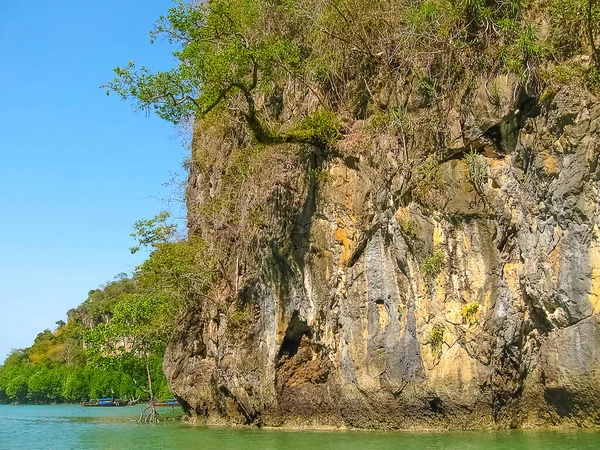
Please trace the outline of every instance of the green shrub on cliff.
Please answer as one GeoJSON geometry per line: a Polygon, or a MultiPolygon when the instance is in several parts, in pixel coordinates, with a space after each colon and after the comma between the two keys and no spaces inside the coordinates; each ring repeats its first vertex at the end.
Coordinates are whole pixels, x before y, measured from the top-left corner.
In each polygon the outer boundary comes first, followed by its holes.
{"type": "Polygon", "coordinates": [[[479,155],[474,151],[464,154],[464,160],[468,167],[467,179],[471,184],[477,194],[483,197],[485,186],[488,181],[488,170],[485,162],[480,161],[479,155]]]}
{"type": "Polygon", "coordinates": [[[527,86],[533,82],[532,77],[535,76],[534,69],[539,66],[539,61],[542,56],[544,51],[544,47],[538,35],[538,31],[532,24],[526,24],[514,36],[513,40],[508,45],[500,47],[500,58],[506,68],[511,72],[516,74],[522,85],[527,86]]]}
{"type": "Polygon", "coordinates": [[[470,326],[476,322],[476,316],[480,308],[479,302],[473,302],[465,305],[461,308],[461,316],[465,322],[467,322],[470,326]]]}
{"type": "Polygon", "coordinates": [[[572,57],[580,53],[582,49],[590,45],[590,37],[595,38],[600,27],[600,3],[593,0],[550,0],[548,5],[549,33],[549,42],[553,54],[561,61],[572,57]]]}
{"type": "Polygon", "coordinates": [[[435,250],[432,254],[425,257],[421,265],[421,271],[424,278],[428,281],[432,281],[438,276],[441,271],[443,267],[444,259],[444,255],[440,250],[435,250]]]}
{"type": "Polygon", "coordinates": [[[160,295],[170,299],[174,304],[198,294],[203,295],[211,287],[217,276],[214,260],[201,238],[177,239],[177,226],[173,223],[169,223],[170,213],[163,211],[153,218],[148,220],[140,219],[134,225],[134,232],[130,235],[137,240],[138,244],[131,248],[132,254],[142,249],[151,250],[148,258],[136,268],[134,279],[137,284],[135,290],[127,293],[145,293],[160,295]]]}
{"type": "Polygon", "coordinates": [[[185,119],[204,116],[239,93],[246,104],[246,108],[243,113],[258,138],[268,140],[270,136],[257,114],[255,92],[263,87],[272,77],[276,66],[284,67],[289,71],[293,71],[300,59],[299,51],[293,44],[282,23],[276,24],[283,7],[272,5],[260,0],[246,0],[232,1],[210,0],[206,2],[194,2],[180,1],[158,20],[151,34],[152,40],[165,38],[170,42],[182,46],[172,53],[179,61],[178,66],[170,71],[153,73],[146,67],[138,67],[131,60],[126,66],[114,69],[117,77],[105,87],[107,94],[113,92],[125,99],[135,99],[136,109],[153,109],[158,116],[175,123],[185,119]],[[261,33],[267,21],[271,23],[268,33],[261,33]]]}
{"type": "MultiPolygon", "coordinates": [[[[555,66],[545,72],[545,77],[549,80],[550,86],[545,92],[556,93],[557,89],[562,85],[569,84],[581,85],[593,92],[600,92],[600,68],[584,64],[580,61],[570,61],[555,66]]],[[[539,101],[542,102],[543,94],[539,101]]]]}
{"type": "Polygon", "coordinates": [[[444,334],[445,330],[443,326],[438,324],[433,327],[430,334],[429,339],[429,343],[431,350],[432,355],[436,358],[440,358],[443,348],[444,338],[444,334]]]}
{"type": "Polygon", "coordinates": [[[205,245],[200,239],[193,239],[161,244],[137,269],[137,277],[143,289],[155,292],[160,292],[178,299],[188,298],[196,293],[203,294],[210,288],[217,275],[213,260],[205,245]]]}
{"type": "Polygon", "coordinates": [[[414,221],[409,219],[405,219],[400,221],[400,226],[402,230],[406,235],[412,239],[415,239],[417,235],[418,227],[417,222],[414,221]]]}
{"type": "Polygon", "coordinates": [[[331,111],[323,110],[319,110],[314,113],[303,118],[299,126],[289,134],[295,136],[299,141],[315,142],[326,148],[332,148],[341,137],[340,129],[341,125],[339,121],[331,111]]]}

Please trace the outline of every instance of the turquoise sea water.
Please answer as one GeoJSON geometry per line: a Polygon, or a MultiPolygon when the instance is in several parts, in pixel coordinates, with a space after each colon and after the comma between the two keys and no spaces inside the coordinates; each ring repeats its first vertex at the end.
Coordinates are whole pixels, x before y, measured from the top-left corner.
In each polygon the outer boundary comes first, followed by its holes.
{"type": "MultiPolygon", "coordinates": [[[[75,405],[37,406],[20,406],[0,405],[0,449],[164,449],[275,450],[293,449],[302,450],[347,450],[351,449],[370,450],[406,449],[411,450],[551,450],[600,449],[600,430],[479,432],[439,433],[367,432],[360,431],[318,432],[270,430],[235,428],[217,428],[195,427],[176,421],[169,421],[156,425],[136,424],[135,419],[142,407],[108,408],[85,408],[75,405]]],[[[164,413],[172,413],[170,408],[161,408],[164,413]]]]}

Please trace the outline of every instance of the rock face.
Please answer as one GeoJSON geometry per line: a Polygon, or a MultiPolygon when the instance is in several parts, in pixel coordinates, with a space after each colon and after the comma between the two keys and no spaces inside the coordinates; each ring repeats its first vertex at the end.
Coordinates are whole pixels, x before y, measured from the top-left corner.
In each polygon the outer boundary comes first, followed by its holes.
{"type": "MultiPolygon", "coordinates": [[[[173,390],[193,420],[211,423],[238,423],[275,426],[329,426],[375,428],[481,428],[556,425],[600,425],[600,220],[599,209],[600,101],[589,93],[564,87],[542,105],[524,95],[516,95],[511,79],[497,78],[494,99],[483,84],[449,107],[443,127],[445,147],[436,157],[434,182],[407,183],[409,159],[396,139],[384,132],[364,145],[369,153],[353,151],[365,125],[362,120],[349,123],[340,147],[348,151],[324,164],[323,175],[301,185],[302,200],[294,214],[272,212],[270,221],[290,221],[287,234],[280,234],[261,247],[254,277],[239,272],[237,293],[222,293],[225,299],[206,302],[183,317],[176,337],[167,350],[164,367],[173,390]],[[244,310],[232,305],[243,299],[244,310]]],[[[201,205],[216,187],[213,179],[192,169],[188,200],[191,206],[201,205]]]]}

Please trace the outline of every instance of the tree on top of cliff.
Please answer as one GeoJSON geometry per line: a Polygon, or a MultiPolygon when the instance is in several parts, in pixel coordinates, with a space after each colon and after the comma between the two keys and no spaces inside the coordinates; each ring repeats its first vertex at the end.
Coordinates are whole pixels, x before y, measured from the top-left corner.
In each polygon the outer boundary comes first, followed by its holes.
{"type": "MultiPolygon", "coordinates": [[[[203,117],[212,110],[223,105],[243,116],[256,138],[264,142],[310,142],[306,136],[280,132],[276,123],[282,107],[274,107],[271,115],[265,112],[270,100],[290,81],[310,94],[323,108],[342,109],[358,118],[365,118],[376,104],[373,99],[386,84],[394,88],[434,87],[430,100],[440,99],[481,73],[513,72],[527,89],[539,89],[541,84],[570,79],[581,70],[590,71],[591,67],[576,67],[568,59],[578,54],[597,53],[597,29],[600,22],[600,6],[596,0],[551,0],[542,4],[512,0],[449,2],[445,0],[430,0],[421,2],[353,0],[290,0],[279,2],[268,0],[208,0],[203,2],[179,0],[156,24],[151,34],[151,40],[164,39],[178,47],[173,53],[179,62],[173,70],[155,73],[130,61],[126,66],[115,68],[116,78],[104,86],[107,94],[115,93],[124,99],[133,99],[136,109],[156,112],[158,116],[175,123],[186,119],[203,117]],[[558,77],[555,72],[555,65],[563,65],[558,77]],[[548,32],[539,32],[546,21],[548,32]]],[[[596,72],[590,73],[587,81],[600,79],[596,72]]]]}
{"type": "Polygon", "coordinates": [[[159,117],[175,123],[186,119],[205,115],[237,92],[241,92],[247,104],[244,113],[250,124],[259,127],[253,93],[263,77],[268,77],[273,66],[278,63],[292,66],[299,61],[298,53],[284,33],[275,31],[266,35],[258,31],[262,28],[261,7],[265,6],[262,1],[246,0],[231,2],[219,0],[210,0],[202,3],[180,1],[158,20],[151,34],[152,41],[162,38],[181,47],[172,53],[179,61],[177,68],[165,72],[151,73],[147,67],[137,68],[132,60],[126,66],[114,69],[117,77],[105,87],[107,94],[114,92],[124,99],[133,98],[138,109],[153,110],[159,117]]]}

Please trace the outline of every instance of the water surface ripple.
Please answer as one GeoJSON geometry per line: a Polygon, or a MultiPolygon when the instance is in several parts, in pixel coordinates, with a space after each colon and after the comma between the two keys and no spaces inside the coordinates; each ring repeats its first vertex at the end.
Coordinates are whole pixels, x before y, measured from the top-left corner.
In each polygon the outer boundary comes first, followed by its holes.
{"type": "MultiPolygon", "coordinates": [[[[411,450],[559,450],[600,449],[600,430],[469,432],[431,433],[340,431],[336,432],[320,432],[225,428],[193,427],[177,421],[169,421],[156,425],[145,425],[134,422],[142,407],[110,408],[84,408],[77,405],[33,406],[20,406],[0,405],[0,449],[161,449],[166,448],[236,450],[348,450],[352,449],[369,450],[407,449],[411,450]]],[[[169,408],[162,412],[173,414],[169,408]]]]}

